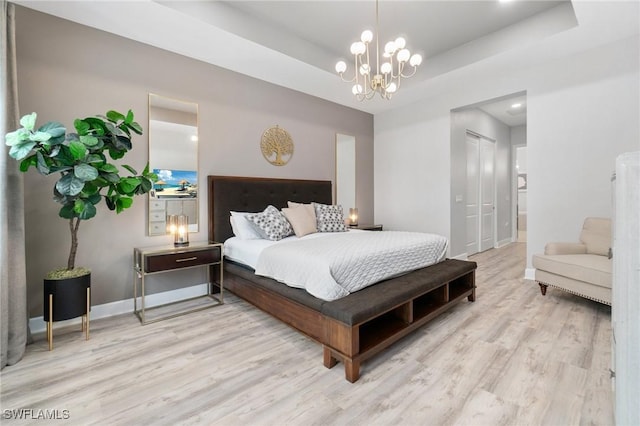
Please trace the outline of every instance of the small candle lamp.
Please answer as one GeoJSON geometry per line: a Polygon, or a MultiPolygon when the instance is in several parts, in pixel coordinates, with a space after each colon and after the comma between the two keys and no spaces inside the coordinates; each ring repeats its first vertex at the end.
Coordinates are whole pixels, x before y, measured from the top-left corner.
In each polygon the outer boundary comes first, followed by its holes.
{"type": "Polygon", "coordinates": [[[357,226],[358,224],[358,209],[356,208],[350,208],[349,211],[349,226],[357,226]]]}
{"type": "Polygon", "coordinates": [[[188,216],[182,214],[178,215],[168,215],[168,230],[174,237],[174,246],[189,246],[188,223],[188,216]]]}

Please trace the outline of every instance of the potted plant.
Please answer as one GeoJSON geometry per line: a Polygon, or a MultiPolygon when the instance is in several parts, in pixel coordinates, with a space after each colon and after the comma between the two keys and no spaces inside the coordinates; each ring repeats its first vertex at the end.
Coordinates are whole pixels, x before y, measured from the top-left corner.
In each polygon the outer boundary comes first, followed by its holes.
{"type": "Polygon", "coordinates": [[[118,167],[110,162],[107,155],[113,160],[121,159],[132,148],[131,133],[141,135],[143,131],[140,125],[134,121],[134,114],[130,109],[126,115],[112,110],[103,115],[74,120],[75,132],[67,133],[66,129],[60,122],[49,122],[36,129],[36,113],[25,115],[20,121],[21,128],[6,134],[6,143],[10,148],[9,155],[20,162],[20,171],[27,172],[32,166],[42,175],[60,174],[53,188],[54,200],[60,204],[59,217],[68,220],[71,237],[71,244],[66,267],[51,271],[45,279],[45,321],[49,319],[49,302],[46,298],[53,291],[56,296],[53,308],[53,321],[72,318],[85,314],[89,304],[84,292],[90,285],[90,270],[86,268],[77,268],[75,263],[78,246],[78,232],[81,221],[92,219],[97,213],[96,205],[104,199],[109,210],[119,213],[131,206],[135,195],[145,194],[150,191],[157,176],[149,172],[148,163],[141,174],[128,165],[121,166],[132,175],[121,176],[118,167]]]}

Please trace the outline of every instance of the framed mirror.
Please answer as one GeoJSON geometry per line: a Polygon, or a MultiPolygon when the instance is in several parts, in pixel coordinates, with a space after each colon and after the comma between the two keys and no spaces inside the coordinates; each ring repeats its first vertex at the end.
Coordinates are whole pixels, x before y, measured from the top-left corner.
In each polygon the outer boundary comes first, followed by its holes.
{"type": "Polygon", "coordinates": [[[336,138],[336,204],[342,205],[344,213],[349,212],[349,209],[356,208],[356,154],[355,137],[337,133],[336,138]]]}
{"type": "Polygon", "coordinates": [[[149,93],[149,168],[158,175],[158,179],[149,195],[149,208],[148,223],[149,235],[165,235],[167,231],[167,216],[183,214],[188,217],[189,232],[198,232],[198,104],[149,93]]]}

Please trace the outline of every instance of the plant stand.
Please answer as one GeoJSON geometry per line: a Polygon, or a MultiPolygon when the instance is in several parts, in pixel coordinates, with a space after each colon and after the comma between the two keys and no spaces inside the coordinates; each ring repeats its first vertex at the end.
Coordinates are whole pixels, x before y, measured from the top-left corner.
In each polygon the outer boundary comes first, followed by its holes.
{"type": "Polygon", "coordinates": [[[80,277],[57,280],[44,279],[44,319],[47,324],[47,339],[50,351],[53,350],[53,321],[59,321],[66,320],[82,316],[82,330],[85,334],[85,339],[89,341],[90,311],[91,304],[90,299],[90,293],[91,275],[89,274],[80,277]]]}

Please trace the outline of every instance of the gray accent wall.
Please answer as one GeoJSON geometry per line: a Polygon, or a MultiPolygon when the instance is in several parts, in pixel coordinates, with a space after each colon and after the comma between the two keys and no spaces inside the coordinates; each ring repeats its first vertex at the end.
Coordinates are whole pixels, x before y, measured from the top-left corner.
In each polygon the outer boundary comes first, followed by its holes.
{"type": "MultiPolygon", "coordinates": [[[[363,223],[373,223],[373,116],[368,114],[216,67],[208,64],[18,6],[17,11],[17,40],[20,113],[38,112],[38,124],[51,120],[59,121],[71,128],[74,118],[106,113],[107,109],[133,110],[139,123],[146,129],[148,125],[148,92],[198,103],[200,120],[199,133],[199,187],[205,188],[208,174],[333,180],[335,176],[335,134],[341,133],[355,136],[357,153],[357,206],[363,223]],[[262,156],[259,145],[263,130],[276,125],[285,128],[295,141],[295,152],[289,163],[282,167],[271,166],[262,156]]],[[[136,198],[132,208],[118,215],[108,211],[103,203],[95,219],[80,224],[78,264],[92,268],[92,305],[130,299],[133,295],[132,248],[169,244],[169,237],[147,237],[147,196],[136,198]]],[[[67,222],[57,217],[58,206],[52,199],[53,177],[46,178],[31,170],[25,177],[26,240],[29,310],[31,317],[42,316],[42,279],[47,271],[66,264],[70,241],[67,222]]],[[[148,283],[160,291],[205,282],[204,272],[193,270],[157,276],[148,283]]],[[[148,160],[148,138],[147,134],[134,138],[134,148],[121,162],[141,169],[148,160]]],[[[190,235],[191,241],[206,240],[208,233],[206,195],[199,198],[200,232],[190,235]]]]}

